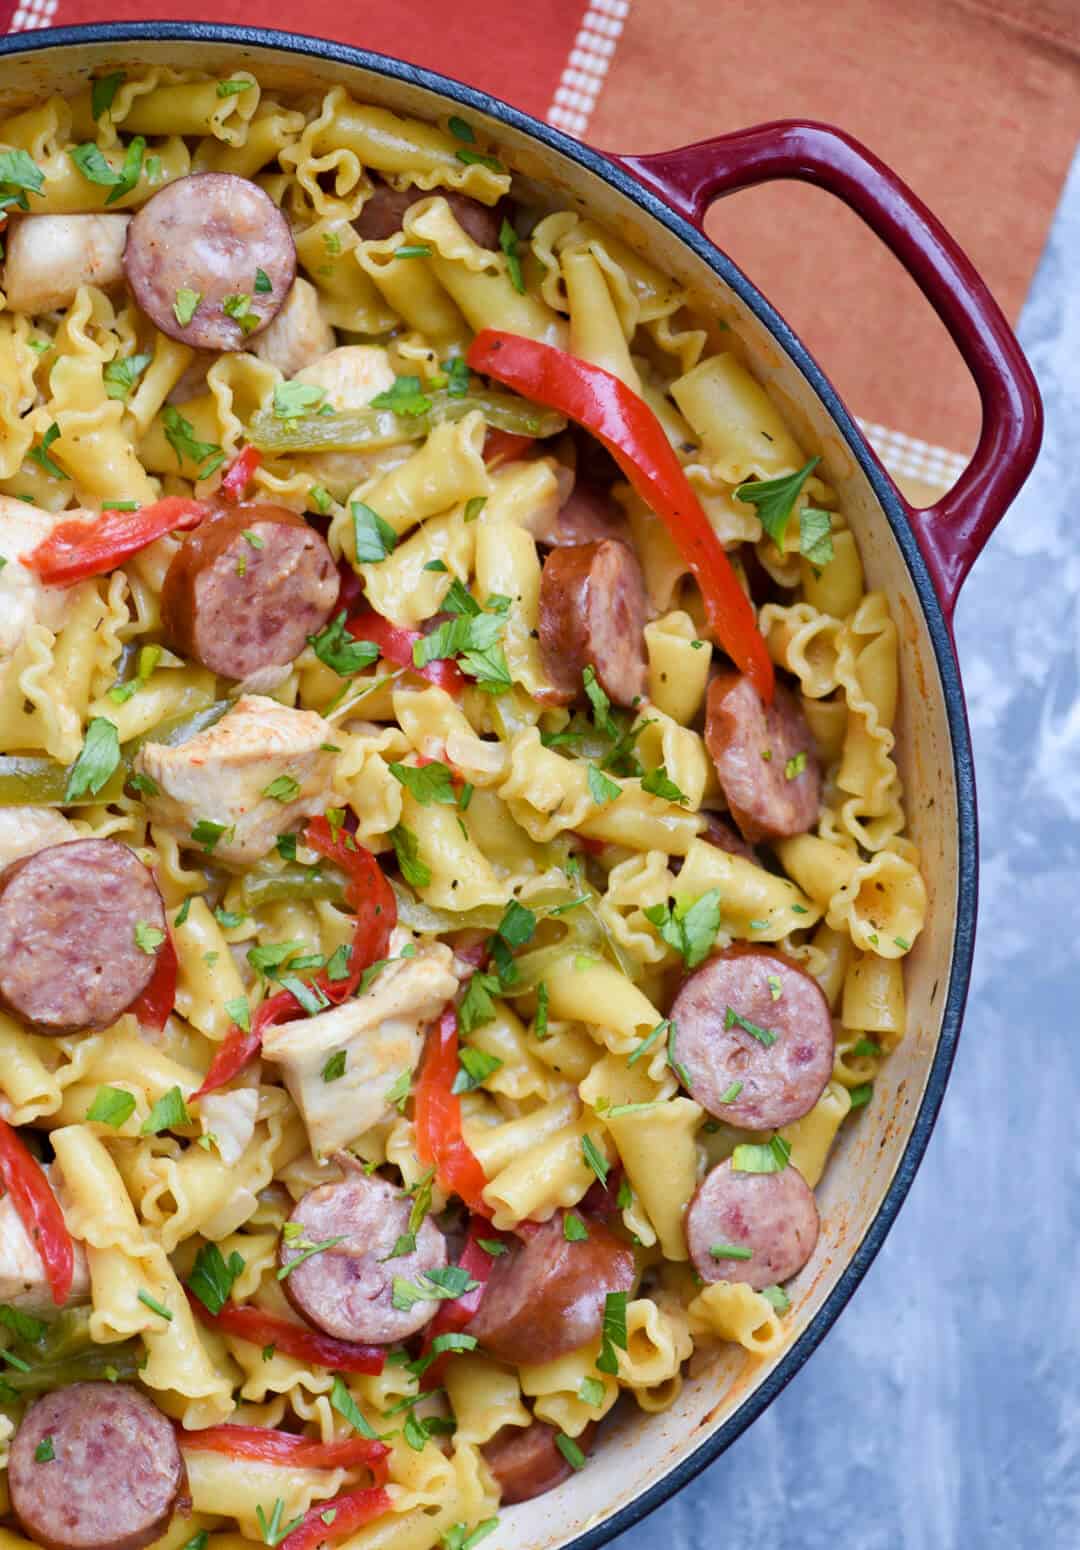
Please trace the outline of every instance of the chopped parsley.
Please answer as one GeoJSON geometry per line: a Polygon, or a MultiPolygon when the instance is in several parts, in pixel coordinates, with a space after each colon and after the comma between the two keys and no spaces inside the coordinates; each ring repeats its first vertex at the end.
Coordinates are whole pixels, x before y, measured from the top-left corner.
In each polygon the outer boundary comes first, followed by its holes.
{"type": "Polygon", "coordinates": [[[728,1005],[725,1010],[724,1021],[725,1030],[729,1030],[733,1027],[737,1026],[750,1035],[767,1048],[776,1043],[778,1036],[775,1031],[763,1027],[740,1014],[728,1005]]]}
{"type": "Polygon", "coordinates": [[[509,277],[514,288],[519,294],[525,294],[525,287],[519,251],[519,240],[513,225],[504,217],[501,224],[499,235],[499,245],[506,258],[509,277]]]}
{"type": "Polygon", "coordinates": [[[421,889],[431,885],[431,869],[420,859],[418,838],[415,833],[400,823],[388,832],[403,878],[411,887],[421,889]]]}
{"type": "Polygon", "coordinates": [[[629,1294],[623,1291],[606,1293],[603,1313],[601,1350],[595,1364],[598,1371],[614,1377],[618,1372],[618,1350],[626,1351],[628,1347],[626,1312],[629,1294]]]}
{"type": "Polygon", "coordinates": [[[451,1093],[458,1094],[474,1090],[503,1065],[502,1060],[479,1049],[463,1045],[458,1051],[459,1069],[455,1076],[451,1089],[451,1093]]]}
{"type": "Polygon", "coordinates": [[[172,1322],[174,1315],[172,1311],[165,1306],[144,1289],[140,1289],[137,1295],[137,1300],[157,1315],[168,1322],[172,1322]]]}
{"type": "Polygon", "coordinates": [[[102,1086],[98,1090],[86,1114],[86,1122],[106,1124],[113,1128],[119,1128],[129,1119],[136,1107],[136,1100],[129,1091],[110,1086],[102,1086]]]}
{"type": "Polygon", "coordinates": [[[712,1258],[719,1260],[750,1261],[754,1255],[752,1249],[742,1246],[724,1243],[718,1243],[710,1246],[709,1253],[712,1258]]]}
{"type": "Polygon", "coordinates": [[[769,1142],[761,1144],[742,1144],[735,1147],[732,1154],[731,1163],[733,1171],[752,1173],[772,1173],[782,1171],[788,1164],[791,1149],[789,1143],[777,1133],[769,1142]]]}
{"type": "Polygon", "coordinates": [[[819,456],[813,456],[802,468],[791,474],[767,480],[746,481],[736,487],[734,494],[738,500],[755,505],[763,528],[779,550],[783,550],[788,523],[796,500],[806,480],[820,461],[819,456]]]}
{"type": "Polygon", "coordinates": [[[191,323],[202,300],[202,294],[194,289],[184,287],[176,291],[173,307],[173,312],[179,325],[185,328],[191,323]]]}
{"type": "Polygon", "coordinates": [[[341,677],[351,676],[376,661],[379,656],[379,648],[372,642],[354,640],[346,628],[347,611],[341,610],[319,634],[307,637],[307,641],[320,661],[341,677]]]}
{"type": "Polygon", "coordinates": [[[245,1268],[246,1262],[235,1249],[226,1260],[215,1243],[206,1243],[199,1250],[194,1267],[187,1281],[188,1290],[215,1316],[220,1313],[229,1298],[233,1285],[245,1268]]]}
{"type": "Polygon", "coordinates": [[[294,801],[300,790],[299,782],[292,776],[285,774],[275,778],[262,790],[262,796],[282,803],[294,801]]]}
{"type": "Polygon", "coordinates": [[[684,804],[689,803],[689,797],[668,777],[665,765],[661,765],[655,770],[644,775],[641,780],[641,789],[650,794],[669,801],[684,804]]]}
{"type": "Polygon", "coordinates": [[[578,1444],[563,1432],[558,1432],[555,1438],[555,1444],[561,1454],[574,1470],[578,1471],[585,1467],[586,1456],[578,1444]]]}
{"type": "Polygon", "coordinates": [[[604,1154],[590,1135],[585,1135],[582,1139],[582,1154],[585,1162],[595,1175],[601,1185],[606,1186],[610,1166],[604,1154]]]}
{"type": "Polygon", "coordinates": [[[806,506],[800,514],[800,553],[819,574],[834,558],[830,512],[806,506]]]}
{"type": "Polygon", "coordinates": [[[392,775],[407,789],[417,802],[424,806],[439,804],[456,806],[458,801],[453,785],[451,770],[439,761],[432,761],[422,766],[404,765],[400,763],[390,763],[388,767],[392,775]]]}
{"type": "Polygon", "coordinates": [[[566,1212],[563,1221],[564,1238],[568,1241],[573,1242],[587,1241],[589,1236],[587,1228],[580,1216],[573,1212],[566,1212]]]}
{"type": "Polygon", "coordinates": [[[94,80],[91,87],[91,109],[93,118],[97,120],[110,110],[119,87],[126,79],[126,72],[119,71],[94,80]]]}
{"type": "Polygon", "coordinates": [[[324,1083],[330,1083],[339,1079],[345,1074],[347,1055],[346,1050],[339,1050],[330,1056],[322,1067],[321,1076],[324,1083]]]}
{"type": "Polygon", "coordinates": [[[144,954],[153,955],[165,940],[166,933],[163,929],[154,926],[148,922],[140,920],[135,923],[133,935],[136,946],[144,954]]]}
{"type": "Polygon", "coordinates": [[[64,794],[65,803],[74,802],[87,795],[98,795],[120,764],[120,756],[118,734],[115,724],[103,716],[90,719],[82,750],[69,772],[64,794]]]}
{"type": "Polygon", "coordinates": [[[49,449],[61,433],[57,422],[53,421],[43,434],[40,444],[30,449],[27,455],[47,474],[56,479],[67,480],[69,476],[49,455],[49,449]]]}
{"type": "Polygon", "coordinates": [[[308,410],[317,407],[325,397],[325,389],[316,385],[293,381],[276,384],[273,396],[273,413],[277,418],[286,420],[300,417],[308,410]]]}
{"type": "Polygon", "coordinates": [[[432,409],[432,400],[423,393],[420,376],[406,375],[396,377],[391,388],[377,395],[370,400],[370,407],[377,409],[384,409],[409,417],[424,415],[432,409]]]}
{"type": "Polygon", "coordinates": [[[762,1289],[760,1295],[764,1297],[778,1314],[783,1314],[791,1307],[789,1295],[779,1285],[772,1285],[762,1289]]]}
{"type": "Polygon", "coordinates": [[[151,363],[153,356],[149,353],[140,353],[131,355],[123,359],[111,361],[104,367],[103,374],[106,396],[111,399],[126,401],[132,389],[139,378],[151,363]]]}
{"type": "Polygon", "coordinates": [[[357,1433],[371,1440],[376,1440],[377,1434],[361,1413],[352,1395],[340,1374],[335,1375],[330,1397],[331,1407],[349,1423],[357,1433]]]}
{"type": "Polygon", "coordinates": [[[351,506],[355,547],[355,558],[357,563],[379,563],[395,550],[397,542],[397,535],[393,527],[375,512],[371,507],[360,501],[352,501],[351,506]]]}
{"type": "Polygon", "coordinates": [[[179,468],[185,459],[196,466],[196,479],[201,480],[210,476],[225,460],[225,452],[218,444],[198,441],[192,425],[175,406],[166,404],[161,411],[162,422],[166,438],[176,454],[179,468]]]}
{"type": "Polygon", "coordinates": [[[632,1067],[647,1051],[653,1047],[669,1028],[671,1024],[667,1019],[657,1024],[634,1049],[628,1057],[626,1063],[628,1067],[632,1067]]]}
{"type": "Polygon", "coordinates": [[[176,1085],[163,1094],[152,1107],[148,1116],[141,1128],[141,1134],[148,1135],[189,1125],[191,1120],[181,1089],[176,1085]]]}
{"type": "Polygon", "coordinates": [[[209,819],[198,819],[190,833],[191,840],[202,847],[207,854],[212,854],[219,842],[233,831],[235,826],[228,826],[209,819]]]}
{"type": "Polygon", "coordinates": [[[455,1300],[480,1285],[465,1268],[459,1265],[450,1265],[440,1269],[435,1269],[422,1273],[414,1284],[400,1277],[394,1277],[391,1302],[394,1308],[400,1311],[410,1311],[417,1302],[444,1300],[455,1300]]]}
{"type": "Polygon", "coordinates": [[[711,950],[720,924],[719,890],[711,889],[701,896],[691,905],[673,906],[671,902],[647,907],[644,911],[646,919],[656,927],[662,939],[683,957],[687,967],[691,969],[703,962],[711,950]]]}

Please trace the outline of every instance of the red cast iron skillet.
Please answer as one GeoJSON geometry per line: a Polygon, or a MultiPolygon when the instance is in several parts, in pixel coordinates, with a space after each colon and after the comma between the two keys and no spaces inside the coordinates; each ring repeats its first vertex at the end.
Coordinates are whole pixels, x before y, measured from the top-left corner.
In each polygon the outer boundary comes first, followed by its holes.
{"type": "Polygon", "coordinates": [[[933,214],[885,164],[850,136],[825,124],[791,121],[769,123],[666,152],[620,157],[599,153],[485,93],[419,67],[333,42],[256,28],[166,22],[106,24],[26,33],[0,39],[0,57],[98,45],[136,50],[141,42],[174,43],[199,67],[201,45],[274,50],[309,63],[354,67],[430,91],[512,128],[567,158],[619,191],[698,255],[766,328],[825,406],[883,510],[915,585],[944,692],[958,807],[956,927],[939,1038],[907,1143],[881,1205],[834,1287],[800,1336],[743,1402],[674,1468],[613,1515],[586,1528],[573,1539],[573,1550],[594,1550],[642,1519],[720,1455],[794,1377],[832,1325],[878,1252],[915,1175],[940,1107],[957,1043],[970,974],[976,920],[977,838],[974,772],[965,706],[952,635],[953,612],[963,580],[1033,467],[1041,439],[1042,409],[1033,375],[1006,320],[968,259],[933,214]],[[733,263],[704,236],[701,222],[714,199],[775,179],[797,179],[828,190],[858,214],[908,270],[951,334],[979,390],[984,420],[974,458],[951,491],[928,509],[916,510],[900,495],[827,378],[783,320],[733,263]]]}

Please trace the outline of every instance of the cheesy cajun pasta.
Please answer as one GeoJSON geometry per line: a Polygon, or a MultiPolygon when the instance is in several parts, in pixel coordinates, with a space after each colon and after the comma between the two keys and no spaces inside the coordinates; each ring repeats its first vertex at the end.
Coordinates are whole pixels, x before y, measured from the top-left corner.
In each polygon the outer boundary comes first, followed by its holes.
{"type": "Polygon", "coordinates": [[[6,213],[0,360],[0,1541],[60,1550],[338,1543],[390,1550],[470,1550],[506,1506],[557,1486],[603,1445],[603,1419],[620,1403],[657,1411],[675,1400],[695,1345],[734,1340],[759,1357],[783,1344],[788,1281],[813,1255],[819,1227],[814,1191],[840,1127],[870,1099],[877,1065],[905,1034],[903,960],[922,928],[926,902],[893,757],[898,640],[885,595],[866,591],[857,546],[812,450],[799,444],[724,332],[627,243],[515,174],[466,118],[423,124],[330,92],[280,102],[243,69],[224,79],[159,70],[111,74],[0,123],[0,188],[6,213]]]}

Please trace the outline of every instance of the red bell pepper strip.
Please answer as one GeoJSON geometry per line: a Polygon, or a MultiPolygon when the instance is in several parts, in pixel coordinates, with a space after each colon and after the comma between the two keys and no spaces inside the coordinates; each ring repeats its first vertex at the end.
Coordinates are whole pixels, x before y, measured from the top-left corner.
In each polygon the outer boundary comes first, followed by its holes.
{"type": "Polygon", "coordinates": [[[272,1345],[283,1354],[339,1372],[376,1375],[382,1371],[386,1354],[383,1347],[343,1341],[314,1331],[253,1306],[227,1302],[217,1314],[212,1314],[194,1294],[188,1291],[188,1300],[197,1318],[208,1328],[242,1339],[262,1348],[272,1345]]]}
{"type": "Polygon", "coordinates": [[[226,471],[221,480],[219,491],[223,499],[232,502],[242,501],[249,485],[262,460],[261,454],[252,444],[247,444],[242,449],[226,471]]]}
{"type": "Polygon", "coordinates": [[[260,1004],[251,1020],[251,1028],[245,1031],[237,1024],[232,1024],[227,1035],[215,1054],[202,1085],[193,1096],[197,1099],[225,1085],[259,1052],[266,1029],[293,1018],[302,1010],[294,995],[288,990],[281,990],[260,1004]]]}
{"type": "Polygon", "coordinates": [[[523,456],[529,448],[535,444],[535,438],[490,428],[486,432],[483,450],[484,463],[489,465],[498,462],[511,461],[523,456]]]}
{"type": "Polygon", "coordinates": [[[497,329],[484,329],[475,337],[466,357],[469,368],[509,386],[533,401],[561,411],[597,438],[610,452],[637,493],[661,519],[700,587],[713,637],[744,672],[767,703],[772,702],[774,669],[753,610],[652,408],[612,373],[549,345],[497,329]]]}
{"type": "MultiPolygon", "coordinates": [[[[355,992],[365,968],[386,955],[397,916],[395,896],[373,853],[360,846],[345,829],[332,830],[327,819],[320,816],[308,823],[303,840],[347,873],[344,901],[355,916],[354,934],[348,976],[333,981],[323,970],[311,982],[331,1006],[340,1004],[355,992]]],[[[230,1081],[261,1049],[265,1030],[306,1013],[290,990],[283,989],[263,1002],[256,1011],[247,1030],[234,1023],[216,1053],[195,1099],[206,1095],[230,1081]]]]}
{"type": "MultiPolygon", "coordinates": [[[[470,1218],[466,1240],[458,1260],[460,1265],[478,1285],[458,1298],[440,1303],[437,1312],[425,1330],[421,1354],[427,1355],[437,1335],[464,1331],[478,1311],[484,1294],[486,1284],[496,1258],[479,1244],[479,1239],[496,1240],[510,1245],[511,1237],[494,1229],[485,1217],[473,1214],[470,1218]]],[[[446,1352],[437,1356],[420,1378],[420,1387],[425,1390],[437,1387],[450,1354],[446,1352]]]]}
{"type": "Polygon", "coordinates": [[[175,1005],[178,963],[176,951],[171,935],[166,930],[166,937],[158,951],[153,975],[146,988],[129,1008],[141,1025],[159,1033],[162,1029],[175,1005]]]}
{"type": "Polygon", "coordinates": [[[460,1097],[450,1091],[458,1071],[458,1033],[456,1012],[451,1004],[428,1029],[415,1090],[415,1123],[418,1152],[425,1166],[435,1166],[437,1182],[446,1192],[457,1194],[473,1212],[490,1220],[491,1210],[483,1200],[482,1193],[487,1181],[482,1168],[462,1134],[460,1097]]]}
{"type": "Polygon", "coordinates": [[[63,1306],[70,1295],[74,1272],[74,1246],[60,1207],[43,1170],[12,1126],[0,1118],[0,1184],[11,1199],[17,1215],[42,1262],[53,1301],[58,1306],[63,1306]]]}
{"type": "Polygon", "coordinates": [[[342,828],[333,829],[325,816],[318,816],[309,822],[304,833],[305,843],[346,872],[344,900],[355,919],[349,978],[342,981],[326,981],[319,975],[320,986],[332,1001],[339,1002],[351,995],[359,983],[363,970],[386,955],[397,918],[396,901],[393,891],[375,856],[357,843],[354,837],[342,828]]]}
{"type": "Polygon", "coordinates": [[[59,522],[42,542],[20,558],[21,564],[38,574],[46,584],[70,585],[87,578],[107,573],[167,533],[194,528],[211,516],[211,508],[203,502],[171,495],[133,512],[105,511],[93,520],[72,519],[59,522]]]}
{"type": "Polygon", "coordinates": [[[179,1442],[190,1451],[215,1451],[238,1459],[248,1459],[300,1468],[350,1468],[363,1464],[371,1466],[375,1475],[385,1478],[385,1459],[390,1451],[386,1443],[357,1435],[343,1440],[327,1443],[267,1427],[235,1425],[221,1425],[198,1430],[179,1429],[179,1442]]]}
{"type": "Polygon", "coordinates": [[[420,668],[415,667],[413,659],[413,645],[423,638],[423,632],[396,626],[372,610],[368,610],[346,621],[346,628],[353,638],[372,642],[377,646],[383,659],[397,666],[406,668],[442,688],[452,695],[460,695],[465,688],[466,680],[454,662],[448,659],[437,659],[420,668]]]}
{"type": "Polygon", "coordinates": [[[383,1488],[370,1488],[339,1496],[315,1505],[305,1514],[301,1523],[281,1543],[280,1550],[312,1550],[327,1541],[342,1538],[369,1522],[390,1512],[393,1505],[388,1494],[383,1488]]]}

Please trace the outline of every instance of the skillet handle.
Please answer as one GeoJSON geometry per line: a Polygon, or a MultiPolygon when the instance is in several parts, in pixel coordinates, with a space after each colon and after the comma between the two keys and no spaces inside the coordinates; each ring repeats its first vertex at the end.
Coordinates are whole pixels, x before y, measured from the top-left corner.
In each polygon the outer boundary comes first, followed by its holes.
{"type": "Polygon", "coordinates": [[[790,120],[763,124],[669,151],[617,158],[631,173],[699,228],[710,204],[718,197],[774,179],[799,179],[830,191],[859,215],[906,268],[947,328],[978,387],[982,408],[981,433],[972,460],[953,488],[931,507],[919,510],[904,502],[946,616],[950,619],[964,578],[1031,471],[1042,437],[1042,406],[1035,379],[1008,323],[970,261],[937,219],[897,175],[855,139],[827,124],[790,120]]]}

